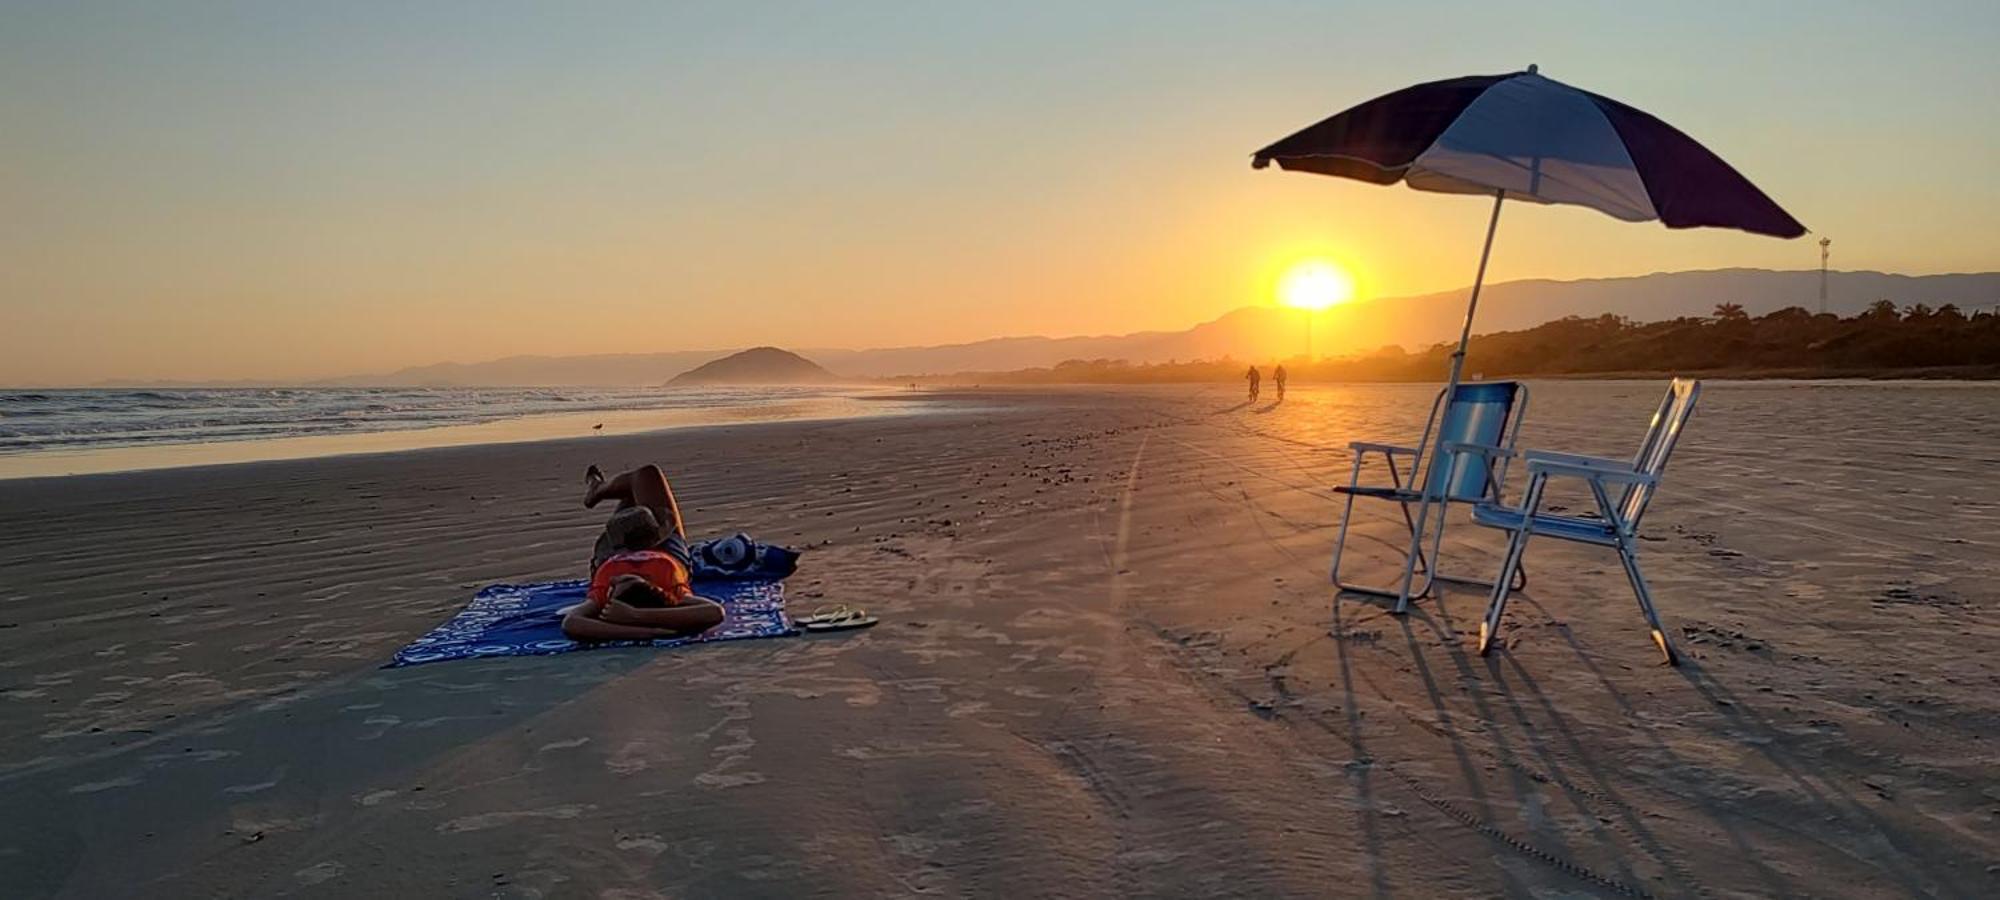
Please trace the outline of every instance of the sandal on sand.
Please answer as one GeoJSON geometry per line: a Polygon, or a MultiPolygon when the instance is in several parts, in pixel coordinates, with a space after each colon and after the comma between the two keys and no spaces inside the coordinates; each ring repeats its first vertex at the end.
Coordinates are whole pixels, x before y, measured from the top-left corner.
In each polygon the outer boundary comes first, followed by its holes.
{"type": "Polygon", "coordinates": [[[823,605],[815,608],[813,612],[805,616],[792,618],[793,623],[802,627],[844,616],[852,612],[849,606],[842,604],[836,605],[823,605]]]}
{"type": "Polygon", "coordinates": [[[855,630],[870,627],[878,623],[879,619],[867,615],[864,610],[854,609],[842,609],[844,610],[830,617],[809,622],[804,627],[809,632],[825,632],[855,630]]]}

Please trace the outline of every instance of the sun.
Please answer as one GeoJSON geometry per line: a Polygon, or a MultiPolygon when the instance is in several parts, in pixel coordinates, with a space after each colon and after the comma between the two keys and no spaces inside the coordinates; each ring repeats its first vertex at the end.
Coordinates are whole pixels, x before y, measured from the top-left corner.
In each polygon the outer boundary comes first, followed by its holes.
{"type": "Polygon", "coordinates": [[[1316,311],[1349,301],[1355,293],[1353,277],[1337,264],[1323,260],[1308,260],[1292,266],[1281,278],[1278,291],[1280,300],[1285,306],[1316,311]]]}

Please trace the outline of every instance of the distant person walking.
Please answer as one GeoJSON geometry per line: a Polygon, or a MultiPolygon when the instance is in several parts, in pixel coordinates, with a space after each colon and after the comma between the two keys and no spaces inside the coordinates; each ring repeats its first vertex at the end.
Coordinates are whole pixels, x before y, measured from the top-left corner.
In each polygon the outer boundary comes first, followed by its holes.
{"type": "Polygon", "coordinates": [[[1282,403],[1285,397],[1287,382],[1287,370],[1281,365],[1277,365],[1274,370],[1273,377],[1277,393],[1277,401],[1282,403]]]}
{"type": "Polygon", "coordinates": [[[1248,394],[1249,402],[1254,403],[1259,399],[1261,376],[1258,369],[1253,365],[1247,371],[1245,377],[1248,384],[1248,394]]]}

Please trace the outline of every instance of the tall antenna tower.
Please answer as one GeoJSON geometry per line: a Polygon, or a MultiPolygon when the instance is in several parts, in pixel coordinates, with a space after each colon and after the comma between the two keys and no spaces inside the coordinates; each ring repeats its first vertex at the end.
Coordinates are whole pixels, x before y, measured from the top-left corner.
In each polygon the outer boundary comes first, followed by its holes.
{"type": "Polygon", "coordinates": [[[1830,253],[1831,239],[1823,237],[1819,242],[1821,253],[1820,279],[1819,290],[1819,313],[1824,315],[1827,311],[1828,260],[1830,253]]]}

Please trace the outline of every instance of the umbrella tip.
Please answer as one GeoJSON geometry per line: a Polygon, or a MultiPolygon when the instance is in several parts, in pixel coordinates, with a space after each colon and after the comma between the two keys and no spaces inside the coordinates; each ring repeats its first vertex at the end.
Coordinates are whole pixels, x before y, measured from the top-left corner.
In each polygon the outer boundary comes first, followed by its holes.
{"type": "Polygon", "coordinates": [[[1526,74],[1538,74],[1538,65],[1530,63],[1526,70],[1526,74]]]}

